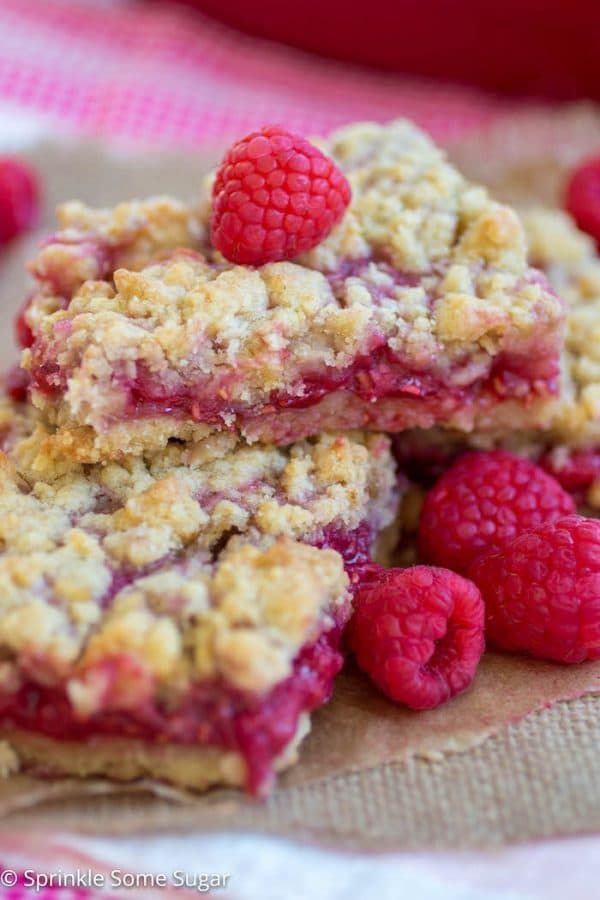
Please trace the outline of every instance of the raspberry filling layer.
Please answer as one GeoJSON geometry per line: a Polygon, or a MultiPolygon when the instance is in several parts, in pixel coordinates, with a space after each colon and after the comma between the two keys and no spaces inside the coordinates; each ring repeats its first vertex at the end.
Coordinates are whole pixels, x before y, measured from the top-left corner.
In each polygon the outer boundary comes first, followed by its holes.
{"type": "MultiPolygon", "coordinates": [[[[312,711],[330,698],[334,678],[342,666],[343,658],[338,649],[342,630],[349,613],[349,608],[343,612],[335,626],[301,650],[294,663],[292,675],[263,696],[252,697],[233,690],[224,683],[213,682],[195,685],[177,709],[169,710],[151,701],[124,711],[108,709],[84,720],[76,718],[64,688],[53,689],[28,681],[16,693],[0,696],[0,716],[3,727],[15,727],[42,734],[54,739],[83,741],[94,736],[124,737],[155,742],[217,747],[238,753],[246,760],[246,788],[253,794],[264,794],[272,780],[274,762],[294,737],[301,713],[312,711]]],[[[117,658],[103,663],[103,672],[95,672],[108,686],[128,676],[136,678],[135,663],[127,659],[117,658]]]]}
{"type": "MultiPolygon", "coordinates": [[[[134,378],[117,363],[108,389],[115,394],[114,408],[106,413],[104,427],[108,428],[117,421],[168,416],[214,425],[243,426],[274,413],[309,409],[336,392],[347,394],[349,401],[371,410],[378,400],[405,400],[429,411],[434,421],[446,419],[454,411],[481,402],[495,402],[510,398],[525,400],[529,397],[555,394],[558,389],[559,366],[557,341],[549,334],[498,355],[487,368],[478,365],[474,371],[472,355],[466,354],[445,370],[433,361],[431,365],[416,368],[391,347],[386,336],[375,327],[366,339],[363,352],[344,368],[322,365],[302,371],[288,387],[239,401],[239,385],[248,381],[243,368],[234,366],[220,367],[209,375],[182,374],[177,371],[154,373],[138,361],[134,378]]],[[[344,305],[345,279],[362,278],[376,307],[388,301],[394,286],[410,287],[421,284],[423,276],[400,272],[382,260],[363,259],[347,262],[327,277],[334,293],[344,305]],[[369,281],[369,267],[374,263],[387,280],[385,284],[369,281]]],[[[71,330],[71,320],[64,319],[56,324],[55,340],[39,338],[32,343],[32,388],[55,401],[66,393],[72,370],[56,363],[62,338],[71,330]]],[[[402,428],[420,424],[409,410],[407,422],[400,418],[397,425],[402,428]]],[[[372,425],[377,427],[377,412],[375,408],[372,425]]],[[[23,340],[29,340],[22,321],[23,340]]],[[[328,420],[325,427],[336,427],[336,423],[328,420]]],[[[286,359],[282,353],[282,369],[286,369],[286,359]]]]}
{"type": "MultiPolygon", "coordinates": [[[[528,357],[500,355],[486,376],[462,387],[452,386],[451,380],[435,373],[410,370],[395,356],[388,346],[379,346],[367,355],[356,358],[353,364],[343,369],[328,368],[320,372],[307,374],[291,389],[285,392],[272,392],[262,404],[251,406],[222,399],[231,394],[231,377],[228,384],[214,380],[199,382],[190,388],[181,384],[173,391],[139,365],[136,379],[127,379],[115,374],[114,380],[123,399],[117,419],[143,419],[167,416],[215,425],[232,418],[246,422],[283,410],[302,410],[317,404],[326,397],[336,392],[346,392],[368,405],[383,399],[419,401],[434,412],[438,408],[446,412],[481,399],[500,400],[556,394],[558,386],[559,367],[556,356],[532,353],[528,357]]],[[[42,362],[32,368],[32,387],[48,397],[57,397],[66,392],[69,374],[53,362],[42,362]]],[[[458,376],[461,366],[454,366],[453,375],[458,376]]],[[[46,355],[37,353],[38,359],[46,355]]]]}

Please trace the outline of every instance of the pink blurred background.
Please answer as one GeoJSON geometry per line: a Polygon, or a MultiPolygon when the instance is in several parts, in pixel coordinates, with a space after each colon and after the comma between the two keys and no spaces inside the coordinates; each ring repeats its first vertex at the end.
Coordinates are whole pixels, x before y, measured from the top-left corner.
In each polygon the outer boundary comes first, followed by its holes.
{"type": "Polygon", "coordinates": [[[555,99],[580,99],[584,97],[600,97],[600,5],[597,0],[457,0],[370,0],[305,0],[284,3],[279,0],[180,0],[248,33],[278,40],[328,56],[396,71],[458,81],[517,96],[527,95],[555,99]]]}
{"type": "Polygon", "coordinates": [[[0,114],[3,127],[14,127],[14,111],[55,134],[80,133],[154,144],[185,146],[223,142],[266,122],[279,122],[303,132],[321,133],[356,118],[386,119],[405,114],[442,139],[489,125],[501,114],[530,101],[515,97],[517,92],[565,96],[599,95],[600,1],[591,0],[505,0],[501,3],[469,0],[374,0],[370,4],[319,0],[290,3],[277,0],[189,0],[181,3],[143,0],[0,0],[0,114]],[[199,12],[197,6],[259,34],[284,38],[300,46],[347,58],[335,60],[238,31],[199,12]],[[466,81],[496,88],[492,93],[466,81]],[[379,65],[364,66],[348,58],[379,65]]]}

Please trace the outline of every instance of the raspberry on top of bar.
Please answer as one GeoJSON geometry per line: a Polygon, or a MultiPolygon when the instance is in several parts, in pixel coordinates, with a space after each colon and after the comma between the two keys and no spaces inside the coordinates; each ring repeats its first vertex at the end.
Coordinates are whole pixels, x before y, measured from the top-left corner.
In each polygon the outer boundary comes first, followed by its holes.
{"type": "Polygon", "coordinates": [[[323,147],[347,175],[353,198],[340,223],[321,244],[294,260],[254,266],[232,266],[208,242],[211,183],[195,209],[161,199],[98,212],[73,204],[62,211],[63,229],[43,248],[32,268],[38,285],[22,317],[31,334],[22,361],[31,374],[33,401],[56,428],[62,451],[87,462],[161,448],[169,438],[197,439],[212,431],[233,430],[251,439],[286,444],[326,429],[362,428],[393,431],[439,424],[469,430],[476,426],[487,429],[508,420],[517,428],[535,406],[557,390],[563,305],[542,274],[528,266],[524,233],[516,214],[464,179],[428,137],[406,121],[386,125],[362,124],[338,130],[323,147]]]}
{"type": "Polygon", "coordinates": [[[263,791],[277,766],[292,762],[294,745],[306,730],[308,712],[327,700],[342,659],[337,647],[350,611],[351,585],[357,583],[379,531],[393,520],[397,503],[397,485],[387,437],[373,434],[326,435],[284,449],[238,442],[233,434],[216,434],[197,444],[171,443],[159,453],[87,467],[59,455],[45,427],[26,420],[12,430],[22,435],[0,457],[0,640],[4,649],[0,672],[0,732],[26,764],[41,764],[45,770],[75,774],[106,774],[125,779],[147,774],[200,788],[216,783],[246,784],[251,790],[263,791]],[[124,736],[136,746],[124,755],[118,745],[124,736]]]}

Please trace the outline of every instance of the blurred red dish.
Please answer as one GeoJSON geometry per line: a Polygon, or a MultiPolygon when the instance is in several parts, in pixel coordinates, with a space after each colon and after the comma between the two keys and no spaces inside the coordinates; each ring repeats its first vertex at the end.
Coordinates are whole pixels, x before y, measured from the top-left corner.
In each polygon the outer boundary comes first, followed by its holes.
{"type": "Polygon", "coordinates": [[[280,41],[325,55],[394,70],[466,82],[509,94],[527,94],[559,99],[571,99],[588,96],[600,98],[600,3],[595,0],[505,0],[501,3],[477,0],[375,0],[368,5],[356,0],[308,0],[294,4],[273,0],[259,0],[251,4],[237,0],[179,0],[248,33],[280,41]]]}

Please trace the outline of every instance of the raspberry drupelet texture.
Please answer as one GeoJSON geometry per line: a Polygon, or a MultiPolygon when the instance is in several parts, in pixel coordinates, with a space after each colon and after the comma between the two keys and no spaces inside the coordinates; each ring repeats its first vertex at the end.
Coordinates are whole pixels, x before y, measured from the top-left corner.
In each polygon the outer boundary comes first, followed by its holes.
{"type": "Polygon", "coordinates": [[[36,225],[39,218],[40,206],[40,192],[37,177],[29,165],[21,159],[9,157],[0,157],[0,246],[7,244],[15,238],[36,225]]]}
{"type": "Polygon", "coordinates": [[[521,533],[575,511],[575,502],[553,477],[532,462],[504,451],[476,452],[465,454],[443,474],[426,498],[419,524],[419,551],[423,560],[464,573],[476,558],[483,553],[501,548],[521,533]]]}
{"type": "Polygon", "coordinates": [[[565,517],[521,535],[502,551],[481,557],[469,570],[469,575],[480,589],[484,599],[486,614],[486,637],[496,646],[505,650],[527,652],[536,657],[567,663],[577,663],[600,658],[600,521],[575,515],[565,517]]]}
{"type": "Polygon", "coordinates": [[[225,157],[216,174],[213,190],[214,205],[211,224],[211,236],[213,243],[229,261],[240,264],[260,265],[270,262],[290,260],[314,247],[324,239],[341,218],[350,201],[351,193],[348,181],[333,161],[305,139],[277,126],[268,126],[250,134],[234,144],[225,157]]]}
{"type": "Polygon", "coordinates": [[[479,590],[473,583],[448,570],[423,566],[416,566],[408,569],[382,569],[372,572],[370,581],[359,590],[355,600],[355,612],[349,627],[349,642],[360,666],[387,696],[416,710],[434,708],[467,688],[473,679],[484,648],[484,608],[479,590]]]}
{"type": "Polygon", "coordinates": [[[579,227],[592,236],[600,248],[600,155],[586,161],[573,172],[569,181],[566,192],[566,207],[579,227]]]}

